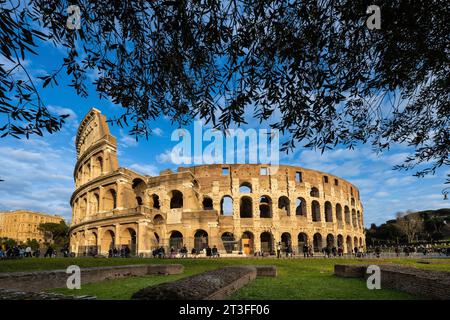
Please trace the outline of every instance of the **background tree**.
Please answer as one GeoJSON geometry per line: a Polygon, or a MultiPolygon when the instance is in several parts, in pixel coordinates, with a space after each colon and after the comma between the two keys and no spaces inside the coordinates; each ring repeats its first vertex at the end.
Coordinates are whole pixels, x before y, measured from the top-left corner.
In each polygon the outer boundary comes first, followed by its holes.
{"type": "Polygon", "coordinates": [[[69,242],[68,236],[69,232],[69,228],[64,220],[59,223],[41,223],[38,227],[39,231],[43,232],[46,244],[53,244],[57,246],[63,246],[69,242]]]}
{"type": "Polygon", "coordinates": [[[449,77],[450,71],[448,34],[450,9],[446,0],[425,1],[337,0],[302,0],[166,1],[104,0],[92,1],[32,0],[15,2],[0,0],[0,53],[11,65],[0,65],[0,113],[5,114],[5,123],[0,129],[0,136],[12,135],[16,137],[60,130],[65,118],[50,114],[23,62],[28,55],[34,54],[42,41],[49,41],[66,50],[66,57],[53,73],[41,77],[44,86],[57,85],[59,74],[64,72],[71,77],[71,85],[80,96],[87,96],[86,73],[94,71],[100,75],[93,83],[99,95],[123,107],[123,114],[114,120],[120,125],[131,125],[130,133],[137,137],[151,134],[151,121],[164,114],[180,125],[186,124],[198,116],[222,131],[232,125],[245,123],[245,116],[249,114],[288,135],[282,149],[288,151],[300,142],[303,146],[325,150],[340,145],[352,148],[359,143],[369,143],[379,152],[399,143],[410,145],[414,150],[404,163],[394,168],[409,170],[420,164],[427,164],[414,173],[419,176],[434,172],[438,167],[449,165],[450,137],[449,77]],[[366,25],[368,5],[378,5],[381,9],[381,29],[369,30],[366,25]],[[81,14],[80,29],[69,29],[67,25],[69,4],[78,4],[81,14]],[[18,68],[26,73],[25,79],[14,77],[18,68]]]}
{"type": "Polygon", "coordinates": [[[4,244],[10,247],[15,247],[13,246],[17,245],[17,241],[16,241],[13,239],[6,237],[1,237],[0,240],[0,244],[4,244]]]}
{"type": "Polygon", "coordinates": [[[408,243],[412,243],[415,238],[423,229],[423,222],[420,216],[412,214],[412,212],[408,212],[404,213],[402,212],[398,212],[397,215],[396,227],[404,234],[406,235],[408,243]]]}
{"type": "Polygon", "coordinates": [[[35,239],[29,239],[29,237],[25,243],[25,247],[29,247],[28,246],[34,251],[38,249],[39,249],[40,245],[40,243],[35,239]]]}

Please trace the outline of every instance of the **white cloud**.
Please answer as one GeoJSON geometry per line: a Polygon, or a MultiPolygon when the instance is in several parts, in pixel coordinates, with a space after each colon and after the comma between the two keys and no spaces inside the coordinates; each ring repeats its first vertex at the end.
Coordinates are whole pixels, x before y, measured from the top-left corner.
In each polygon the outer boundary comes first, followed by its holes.
{"type": "Polygon", "coordinates": [[[154,165],[150,164],[142,164],[134,163],[129,166],[130,169],[137,171],[137,172],[142,174],[151,176],[155,176],[159,175],[160,170],[154,165]]]}

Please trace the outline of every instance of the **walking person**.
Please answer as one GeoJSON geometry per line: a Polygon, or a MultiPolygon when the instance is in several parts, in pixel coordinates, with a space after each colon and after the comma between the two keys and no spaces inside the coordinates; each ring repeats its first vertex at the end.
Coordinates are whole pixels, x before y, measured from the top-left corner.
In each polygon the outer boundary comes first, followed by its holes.
{"type": "Polygon", "coordinates": [[[281,251],[282,245],[281,247],[281,243],[280,241],[277,245],[277,258],[281,258],[281,251]]]}

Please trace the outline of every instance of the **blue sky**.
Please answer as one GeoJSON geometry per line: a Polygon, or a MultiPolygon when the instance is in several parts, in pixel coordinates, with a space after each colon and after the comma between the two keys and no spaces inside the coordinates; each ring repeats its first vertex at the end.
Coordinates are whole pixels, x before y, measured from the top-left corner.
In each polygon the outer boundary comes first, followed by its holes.
{"type": "MultiPolygon", "coordinates": [[[[6,181],[0,183],[0,210],[28,209],[62,215],[69,221],[71,216],[69,201],[74,185],[72,174],[76,158],[74,142],[79,122],[90,108],[95,107],[108,117],[120,114],[121,108],[104,99],[100,100],[93,87],[89,87],[90,93],[89,98],[82,98],[76,95],[73,89],[66,86],[69,82],[63,76],[58,87],[49,87],[40,90],[44,101],[52,112],[70,115],[62,131],[54,134],[20,140],[9,138],[0,139],[0,177],[6,181]]],[[[442,199],[441,191],[444,187],[445,175],[450,173],[450,168],[443,168],[433,175],[422,178],[413,177],[411,172],[400,172],[392,170],[393,166],[401,163],[412,150],[404,145],[398,145],[381,155],[374,154],[370,147],[362,145],[353,150],[339,148],[323,153],[299,147],[291,154],[280,154],[280,163],[301,166],[331,173],[348,180],[359,187],[365,211],[365,224],[375,223],[379,224],[394,217],[397,211],[432,209],[449,207],[449,202],[442,199]]],[[[118,145],[119,164],[145,174],[156,175],[163,169],[178,167],[170,161],[169,151],[178,143],[170,140],[174,127],[167,118],[160,117],[153,124],[154,135],[147,140],[141,138],[138,142],[126,133],[128,128],[110,127],[112,134],[117,137],[118,145]]],[[[62,61],[63,51],[44,44],[38,56],[29,57],[23,62],[41,89],[42,83],[36,77],[55,70],[62,61]]],[[[242,128],[260,129],[260,124],[248,114],[248,124],[242,128]]],[[[8,64],[0,56],[0,64],[8,64]]],[[[188,130],[192,131],[192,126],[188,126],[188,130]]],[[[19,69],[17,76],[22,76],[19,69]]],[[[92,72],[90,78],[96,77],[92,72]]]]}

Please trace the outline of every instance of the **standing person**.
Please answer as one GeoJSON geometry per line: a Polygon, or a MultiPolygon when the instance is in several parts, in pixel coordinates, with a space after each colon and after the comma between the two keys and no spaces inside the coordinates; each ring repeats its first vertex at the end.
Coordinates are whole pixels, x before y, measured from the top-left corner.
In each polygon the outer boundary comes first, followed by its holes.
{"type": "Polygon", "coordinates": [[[191,251],[191,255],[195,258],[197,257],[197,251],[194,246],[191,251]]]}
{"type": "Polygon", "coordinates": [[[277,245],[277,258],[281,258],[281,243],[280,241],[277,245]]]}
{"type": "Polygon", "coordinates": [[[47,256],[51,258],[53,254],[53,248],[49,245],[44,256],[44,257],[48,257],[47,256]]]}
{"type": "Polygon", "coordinates": [[[210,247],[209,248],[209,244],[206,248],[206,255],[207,257],[211,257],[212,255],[212,251],[210,247]]]}
{"type": "Polygon", "coordinates": [[[313,250],[312,245],[309,245],[308,248],[308,255],[311,257],[313,257],[313,250]]]}
{"type": "Polygon", "coordinates": [[[308,251],[308,245],[305,243],[303,246],[303,250],[304,258],[310,257],[309,256],[309,251],[308,253],[309,249],[308,251]]]}
{"type": "Polygon", "coordinates": [[[31,254],[32,250],[30,246],[27,246],[25,250],[25,255],[26,257],[30,257],[33,255],[31,254]]]}
{"type": "Polygon", "coordinates": [[[343,256],[343,249],[340,245],[338,248],[338,255],[339,257],[343,256]]]}
{"type": "Polygon", "coordinates": [[[212,249],[212,257],[217,257],[219,256],[218,251],[216,245],[214,245],[212,249]]]}
{"type": "Polygon", "coordinates": [[[170,258],[175,258],[176,256],[176,251],[174,247],[171,247],[170,252],[170,258]]]}
{"type": "Polygon", "coordinates": [[[335,258],[337,254],[337,249],[334,245],[332,248],[332,253],[335,258]]]}

